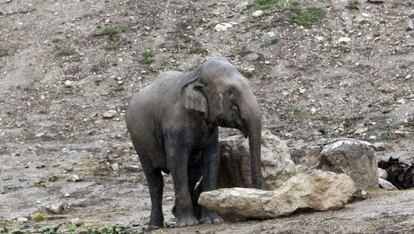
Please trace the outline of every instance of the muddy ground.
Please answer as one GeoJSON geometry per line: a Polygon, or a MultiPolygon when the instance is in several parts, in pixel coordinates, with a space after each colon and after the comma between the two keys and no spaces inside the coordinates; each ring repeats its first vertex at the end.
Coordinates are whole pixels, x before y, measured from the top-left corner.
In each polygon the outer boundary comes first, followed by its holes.
{"type": "MultiPolygon", "coordinates": [[[[254,17],[255,7],[236,0],[218,1],[207,0],[201,1],[175,0],[166,1],[64,0],[0,0],[0,231],[44,231],[48,228],[75,232],[117,224],[129,227],[130,232],[141,231],[149,216],[150,202],[145,180],[129,139],[124,122],[124,111],[132,94],[151,82],[159,71],[172,70],[189,71],[206,58],[213,56],[225,56],[248,76],[264,112],[264,127],[287,141],[298,159],[303,156],[303,147],[327,138],[350,137],[376,142],[385,142],[388,148],[377,154],[379,158],[399,157],[406,162],[413,162],[414,98],[414,31],[406,31],[410,18],[414,18],[414,1],[391,0],[376,4],[361,0],[358,9],[348,9],[344,0],[300,1],[302,7],[315,6],[322,8],[327,15],[306,28],[294,22],[286,0],[254,17]],[[68,203],[68,208],[57,215],[44,210],[49,204],[68,203]],[[216,31],[215,26],[220,23],[231,23],[227,31],[216,31]],[[44,221],[35,222],[36,213],[40,213],[44,221]],[[145,50],[152,51],[153,56],[143,57],[145,50]]],[[[407,233],[414,229],[414,190],[391,192],[377,192],[369,199],[353,203],[338,211],[297,214],[290,217],[271,220],[207,225],[177,229],[168,228],[157,232],[202,233],[322,233],[392,233],[407,233]]],[[[168,224],[173,225],[171,210],[173,196],[170,177],[166,176],[167,184],[164,195],[164,210],[168,224]]]]}

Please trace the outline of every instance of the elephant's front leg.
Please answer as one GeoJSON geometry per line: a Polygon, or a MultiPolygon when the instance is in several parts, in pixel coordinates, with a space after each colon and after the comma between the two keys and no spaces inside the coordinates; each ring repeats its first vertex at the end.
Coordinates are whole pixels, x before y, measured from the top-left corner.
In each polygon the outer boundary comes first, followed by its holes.
{"type": "Polygon", "coordinates": [[[192,199],[190,193],[188,183],[189,180],[188,175],[188,163],[191,150],[189,149],[185,139],[183,138],[181,134],[170,134],[165,137],[165,144],[167,157],[168,167],[171,172],[173,180],[175,193],[175,210],[174,214],[177,220],[177,226],[179,227],[195,225],[199,223],[198,219],[195,217],[192,203],[192,199]]]}
{"type": "MultiPolygon", "coordinates": [[[[218,128],[216,128],[209,138],[208,146],[203,150],[203,168],[202,177],[203,175],[202,184],[202,192],[206,191],[215,190],[216,188],[218,171],[219,163],[219,156],[218,133],[218,128]]],[[[202,206],[201,210],[200,223],[220,223],[224,221],[217,213],[206,208],[202,206]]]]}

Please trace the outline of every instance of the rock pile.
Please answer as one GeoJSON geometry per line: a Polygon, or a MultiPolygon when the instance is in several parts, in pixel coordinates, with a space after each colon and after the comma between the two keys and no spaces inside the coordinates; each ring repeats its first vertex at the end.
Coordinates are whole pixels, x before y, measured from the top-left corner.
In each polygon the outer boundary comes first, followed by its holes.
{"type": "Polygon", "coordinates": [[[300,209],[307,209],[320,210],[337,209],[343,207],[352,196],[356,190],[353,180],[348,176],[344,174],[338,174],[331,172],[315,170],[306,173],[302,173],[294,176],[289,179],[279,188],[273,191],[267,191],[255,189],[243,188],[227,188],[201,193],[198,203],[221,214],[232,214],[250,218],[273,218],[287,215],[300,209]]]}
{"type": "Polygon", "coordinates": [[[354,139],[337,139],[323,146],[323,148],[318,157],[319,162],[317,168],[322,170],[335,172],[336,173],[344,173],[348,175],[353,179],[358,190],[370,189],[374,189],[378,187],[377,163],[373,147],[370,143],[354,139]]]}

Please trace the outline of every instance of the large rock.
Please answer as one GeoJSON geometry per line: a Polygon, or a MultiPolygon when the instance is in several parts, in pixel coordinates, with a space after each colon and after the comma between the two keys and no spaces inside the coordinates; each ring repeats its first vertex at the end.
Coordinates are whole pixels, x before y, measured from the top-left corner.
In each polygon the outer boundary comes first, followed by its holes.
{"type": "Polygon", "coordinates": [[[378,188],[377,161],[374,152],[373,146],[367,142],[354,139],[338,139],[324,146],[320,154],[318,169],[320,169],[337,173],[344,173],[350,176],[354,181],[357,189],[361,190],[378,188]]]}
{"type": "Polygon", "coordinates": [[[243,188],[225,188],[202,193],[199,199],[199,204],[224,215],[236,215],[251,218],[270,218],[288,215],[299,209],[307,209],[320,210],[337,209],[343,207],[352,196],[356,190],[353,180],[348,176],[344,174],[337,174],[330,172],[316,170],[306,173],[302,173],[292,177],[285,182],[280,188],[274,191],[267,191],[255,189],[243,188]]]}
{"type": "MultiPolygon", "coordinates": [[[[250,158],[248,140],[242,136],[232,136],[220,141],[220,165],[218,179],[218,188],[241,187],[251,187],[250,158]]],[[[285,142],[280,139],[269,131],[263,131],[262,134],[261,157],[261,165],[265,189],[272,190],[278,187],[290,177],[296,174],[296,169],[294,164],[290,157],[289,150],[285,142]]]]}

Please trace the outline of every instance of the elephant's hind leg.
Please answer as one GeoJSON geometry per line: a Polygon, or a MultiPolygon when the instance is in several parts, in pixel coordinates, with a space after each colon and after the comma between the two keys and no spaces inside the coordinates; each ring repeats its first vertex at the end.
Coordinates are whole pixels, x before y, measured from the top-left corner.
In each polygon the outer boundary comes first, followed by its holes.
{"type": "Polygon", "coordinates": [[[162,200],[164,183],[161,171],[160,169],[155,169],[149,164],[151,163],[140,155],[140,159],[144,172],[148,185],[150,193],[152,207],[151,208],[151,213],[150,217],[149,228],[162,228],[164,223],[164,219],[162,209],[162,200]]]}
{"type": "Polygon", "coordinates": [[[162,200],[164,183],[161,171],[161,169],[155,168],[152,164],[148,159],[147,155],[139,146],[136,140],[132,139],[135,148],[137,152],[145,175],[147,182],[150,194],[151,200],[151,210],[150,221],[147,229],[153,229],[162,228],[164,224],[164,219],[162,209],[162,200]]]}

